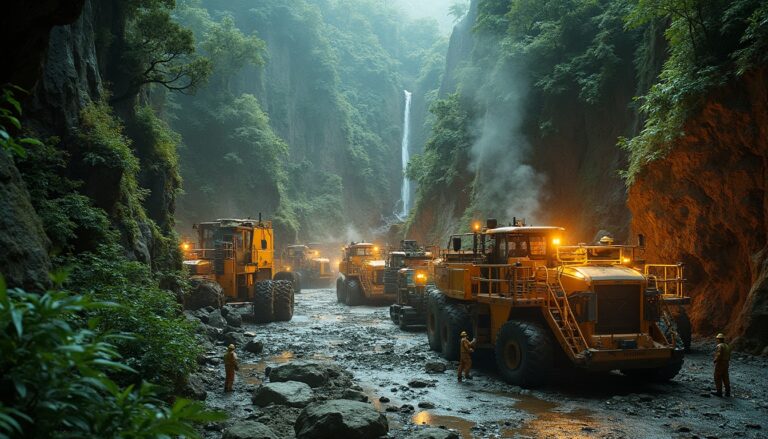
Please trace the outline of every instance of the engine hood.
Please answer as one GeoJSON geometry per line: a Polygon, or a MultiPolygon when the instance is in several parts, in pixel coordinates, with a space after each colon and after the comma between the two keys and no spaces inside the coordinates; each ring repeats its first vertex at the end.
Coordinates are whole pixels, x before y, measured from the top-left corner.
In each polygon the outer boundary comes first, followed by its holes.
{"type": "Polygon", "coordinates": [[[589,282],[622,281],[626,282],[631,281],[635,281],[640,282],[644,280],[644,276],[637,271],[630,268],[618,265],[610,266],[576,266],[566,267],[563,272],[563,275],[569,276],[585,280],[589,282]]]}
{"type": "Polygon", "coordinates": [[[385,261],[383,260],[367,260],[369,261],[365,261],[365,264],[369,266],[376,267],[384,267],[385,265],[385,261]]]}

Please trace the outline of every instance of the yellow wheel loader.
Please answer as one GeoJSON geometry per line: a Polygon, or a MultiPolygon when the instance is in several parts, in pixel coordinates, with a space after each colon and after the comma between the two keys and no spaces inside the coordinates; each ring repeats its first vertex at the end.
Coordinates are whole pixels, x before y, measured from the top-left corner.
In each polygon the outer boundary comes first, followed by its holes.
{"type": "Polygon", "coordinates": [[[338,270],[339,274],[336,283],[337,301],[354,307],[369,302],[393,301],[396,294],[384,292],[384,280],[385,262],[380,248],[375,244],[362,242],[358,243],[353,242],[343,248],[338,270]]]}

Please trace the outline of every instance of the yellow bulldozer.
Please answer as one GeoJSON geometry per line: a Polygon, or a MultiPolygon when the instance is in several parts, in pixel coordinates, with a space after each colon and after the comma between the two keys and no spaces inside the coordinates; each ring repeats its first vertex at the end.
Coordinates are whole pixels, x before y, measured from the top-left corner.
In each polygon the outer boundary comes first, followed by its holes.
{"type": "Polygon", "coordinates": [[[199,223],[193,226],[197,233],[197,243],[183,242],[184,258],[183,264],[189,272],[192,279],[204,279],[218,283],[221,287],[227,302],[239,305],[247,304],[252,306],[254,319],[258,322],[287,321],[293,317],[294,297],[293,283],[289,280],[280,280],[285,275],[280,272],[274,274],[274,235],[271,221],[262,221],[260,214],[258,219],[219,219],[215,221],[199,223]]]}
{"type": "Polygon", "coordinates": [[[333,275],[331,271],[330,263],[329,259],[321,256],[321,251],[318,244],[309,244],[305,245],[289,245],[282,250],[280,261],[284,272],[279,274],[280,278],[294,282],[294,290],[299,293],[302,287],[312,288],[327,287],[330,285],[333,275]]]}
{"type": "Polygon", "coordinates": [[[451,360],[459,356],[459,333],[464,330],[477,337],[477,348],[493,350],[500,376],[510,383],[526,387],[534,387],[545,383],[555,367],[574,366],[590,370],[620,370],[623,374],[650,380],[664,381],[675,377],[683,364],[684,342],[669,307],[690,302],[683,294],[683,268],[681,264],[646,264],[641,255],[643,246],[616,246],[604,239],[599,245],[561,246],[564,228],[544,226],[530,227],[516,221],[507,227],[498,227],[495,220],[489,220],[484,228],[477,224],[472,233],[451,236],[448,247],[434,263],[435,286],[427,286],[427,334],[430,347],[451,360]]]}
{"type": "Polygon", "coordinates": [[[352,306],[360,305],[370,301],[394,301],[395,294],[384,292],[384,275],[386,262],[379,247],[375,244],[362,242],[358,243],[353,242],[343,248],[338,270],[339,274],[336,283],[337,301],[352,306]]]}
{"type": "Polygon", "coordinates": [[[384,289],[385,293],[396,295],[395,303],[390,306],[390,319],[402,329],[416,325],[423,326],[426,321],[426,284],[431,281],[431,264],[434,253],[422,247],[414,240],[403,240],[400,244],[400,248],[389,252],[384,275],[384,289]]]}

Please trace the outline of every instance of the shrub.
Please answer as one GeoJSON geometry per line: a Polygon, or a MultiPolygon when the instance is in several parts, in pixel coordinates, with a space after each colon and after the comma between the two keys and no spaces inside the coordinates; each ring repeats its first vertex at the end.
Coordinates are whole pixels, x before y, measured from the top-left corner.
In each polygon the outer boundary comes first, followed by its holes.
{"type": "Polygon", "coordinates": [[[41,295],[18,290],[8,290],[0,276],[0,350],[4,353],[0,358],[0,438],[151,438],[183,436],[192,438],[199,437],[193,423],[222,419],[223,415],[205,411],[200,404],[180,399],[171,406],[159,399],[156,387],[146,383],[122,388],[108,377],[109,373],[136,374],[132,369],[120,361],[113,342],[123,343],[131,339],[126,336],[107,335],[98,331],[99,321],[89,318],[82,327],[74,324],[84,316],[121,310],[114,304],[94,301],[86,297],[53,290],[41,295]]]}

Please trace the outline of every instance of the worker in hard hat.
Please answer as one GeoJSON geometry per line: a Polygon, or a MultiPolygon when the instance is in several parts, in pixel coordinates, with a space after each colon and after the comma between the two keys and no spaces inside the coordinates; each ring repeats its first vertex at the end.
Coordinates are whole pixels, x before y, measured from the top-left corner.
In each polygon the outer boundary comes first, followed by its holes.
{"type": "Polygon", "coordinates": [[[471,355],[474,351],[474,348],[476,343],[476,339],[470,340],[468,339],[468,335],[466,331],[462,331],[460,334],[461,339],[460,344],[460,360],[458,370],[458,381],[461,382],[463,378],[462,373],[466,379],[471,379],[470,371],[472,364],[471,355]]]}
{"type": "Polygon", "coordinates": [[[232,344],[230,344],[224,357],[225,372],[226,376],[225,381],[225,392],[232,392],[235,373],[236,370],[239,370],[238,360],[237,356],[235,352],[235,346],[232,344]]]}
{"type": "Polygon", "coordinates": [[[614,241],[615,240],[611,237],[607,235],[601,237],[599,241],[600,244],[603,245],[612,245],[614,241]]]}
{"type": "Polygon", "coordinates": [[[729,376],[729,365],[731,350],[730,346],[725,341],[725,335],[722,333],[718,333],[716,337],[717,343],[714,358],[714,376],[716,391],[711,394],[720,397],[724,396],[723,395],[722,391],[725,386],[725,397],[731,397],[731,390],[729,376]]]}

